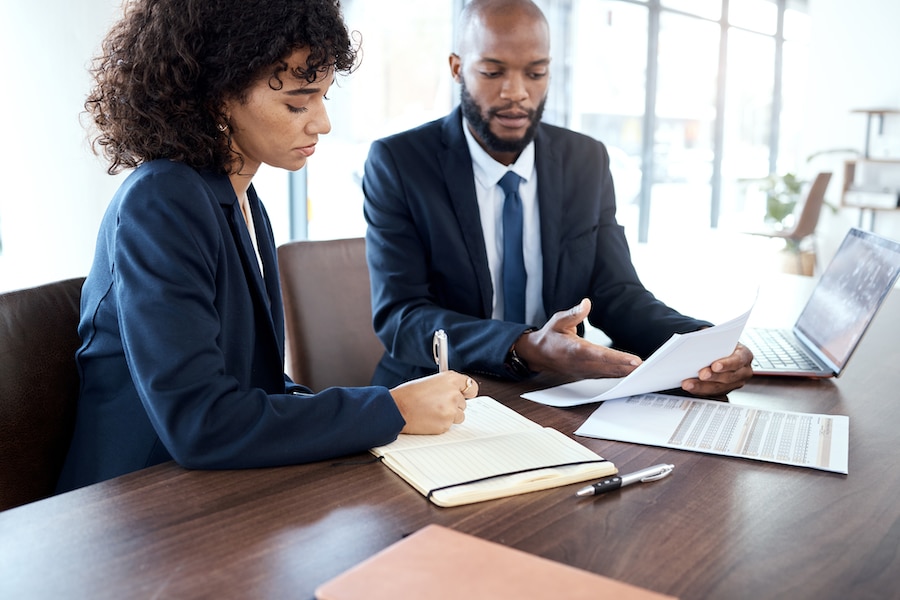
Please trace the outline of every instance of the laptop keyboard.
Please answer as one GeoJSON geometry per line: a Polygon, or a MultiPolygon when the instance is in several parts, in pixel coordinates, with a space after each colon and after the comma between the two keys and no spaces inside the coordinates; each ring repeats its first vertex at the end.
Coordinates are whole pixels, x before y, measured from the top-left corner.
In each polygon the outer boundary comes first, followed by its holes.
{"type": "Polygon", "coordinates": [[[753,369],[775,369],[788,367],[805,370],[818,369],[818,365],[801,349],[797,347],[793,338],[785,331],[778,329],[765,329],[756,328],[745,330],[745,338],[741,341],[754,353],[754,359],[752,365],[753,369]]]}

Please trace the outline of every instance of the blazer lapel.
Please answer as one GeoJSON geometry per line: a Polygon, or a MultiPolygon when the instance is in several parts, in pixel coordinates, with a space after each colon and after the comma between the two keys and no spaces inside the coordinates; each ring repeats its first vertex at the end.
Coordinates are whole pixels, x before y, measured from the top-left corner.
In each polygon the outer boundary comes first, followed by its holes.
{"type": "MultiPolygon", "coordinates": [[[[232,203],[230,214],[230,223],[238,248],[248,282],[252,291],[266,309],[270,308],[270,302],[258,264],[257,256],[237,200],[232,203]]],[[[257,215],[253,214],[255,220],[257,215]]]]}
{"type": "Polygon", "coordinates": [[[461,228],[461,233],[475,272],[481,297],[483,317],[490,318],[492,313],[493,290],[477,200],[472,163],[464,133],[460,109],[458,108],[444,119],[442,130],[442,139],[444,146],[439,156],[450,200],[461,228]]]}
{"type": "Polygon", "coordinates": [[[264,279],[260,276],[257,269],[253,269],[256,280],[259,292],[265,300],[270,323],[272,327],[282,355],[283,355],[283,337],[277,333],[284,331],[284,319],[279,275],[273,235],[268,217],[252,185],[250,191],[250,204],[255,226],[261,260],[266,275],[264,279]]]}
{"type": "MultiPolygon", "coordinates": [[[[260,272],[257,257],[236,196],[227,177],[208,174],[205,178],[214,191],[224,213],[238,252],[253,300],[258,312],[265,316],[264,322],[268,323],[272,338],[276,343],[281,337],[275,334],[276,325],[273,319],[270,291],[267,287],[267,281],[278,278],[276,258],[272,255],[268,221],[263,215],[255,191],[251,185],[248,195],[257,235],[263,267],[269,276],[264,280],[260,272]]],[[[277,280],[273,285],[277,290],[278,286],[277,280]]]]}
{"type": "Polygon", "coordinates": [[[562,161],[553,146],[545,128],[540,125],[535,140],[535,158],[538,177],[538,199],[541,224],[541,238],[543,269],[543,287],[542,296],[544,305],[549,312],[555,304],[554,299],[561,243],[560,236],[563,213],[563,201],[561,194],[564,187],[564,175],[562,161]]]}
{"type": "MultiPolygon", "coordinates": [[[[263,216],[261,204],[251,184],[248,194],[248,199],[253,219],[255,232],[260,256],[257,261],[256,251],[249,237],[249,230],[245,227],[241,228],[243,242],[242,247],[245,253],[249,251],[249,257],[251,261],[250,277],[257,292],[264,298],[266,308],[271,309],[272,301],[268,281],[274,277],[263,277],[263,274],[272,275],[277,279],[277,271],[276,260],[272,253],[273,242],[269,236],[268,220],[263,216]],[[262,263],[263,273],[258,268],[259,262],[262,263]]],[[[238,215],[241,213],[238,206],[238,215]]]]}

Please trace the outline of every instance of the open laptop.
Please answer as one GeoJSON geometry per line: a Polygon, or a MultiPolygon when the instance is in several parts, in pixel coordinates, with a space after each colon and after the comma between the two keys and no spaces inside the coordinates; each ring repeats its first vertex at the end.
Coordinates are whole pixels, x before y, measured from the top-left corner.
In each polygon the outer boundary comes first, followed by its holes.
{"type": "Polygon", "coordinates": [[[791,329],[772,329],[749,327],[743,333],[740,341],[754,352],[753,370],[755,374],[813,377],[836,377],[840,375],[876,313],[900,276],[900,243],[853,227],[848,233],[815,287],[804,309],[791,329]]]}

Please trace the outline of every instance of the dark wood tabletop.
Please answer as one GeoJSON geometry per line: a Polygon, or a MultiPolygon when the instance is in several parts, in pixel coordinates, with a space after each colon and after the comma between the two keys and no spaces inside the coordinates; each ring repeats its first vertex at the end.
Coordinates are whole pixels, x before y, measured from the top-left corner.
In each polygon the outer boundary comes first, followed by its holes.
{"type": "MultiPolygon", "coordinates": [[[[435,507],[388,469],[362,454],[333,461],[289,467],[238,471],[189,471],[169,463],[0,513],[0,598],[311,598],[317,585],[432,522],[567,564],[684,599],[797,598],[900,598],[900,345],[900,297],[895,292],[887,302],[840,380],[757,378],[728,397],[731,402],[780,409],[850,415],[850,475],[763,462],[578,437],[579,441],[614,462],[623,473],[665,461],[677,465],[672,477],[593,498],[575,498],[576,485],[454,508],[435,507]]],[[[536,421],[571,434],[597,405],[558,410],[518,398],[522,391],[557,383],[548,377],[519,384],[481,381],[482,391],[536,421]]]]}

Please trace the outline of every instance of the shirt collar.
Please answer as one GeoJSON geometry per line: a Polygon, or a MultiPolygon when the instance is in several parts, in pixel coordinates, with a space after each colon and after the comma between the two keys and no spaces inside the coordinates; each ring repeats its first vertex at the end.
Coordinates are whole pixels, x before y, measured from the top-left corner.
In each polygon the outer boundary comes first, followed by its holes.
{"type": "Polygon", "coordinates": [[[527,182],[533,176],[535,153],[533,140],[525,147],[517,159],[512,165],[506,166],[492,158],[479,144],[470,130],[467,120],[463,117],[462,126],[470,154],[472,158],[474,174],[480,185],[486,188],[490,188],[498,184],[501,178],[510,170],[514,172],[527,182]]]}

